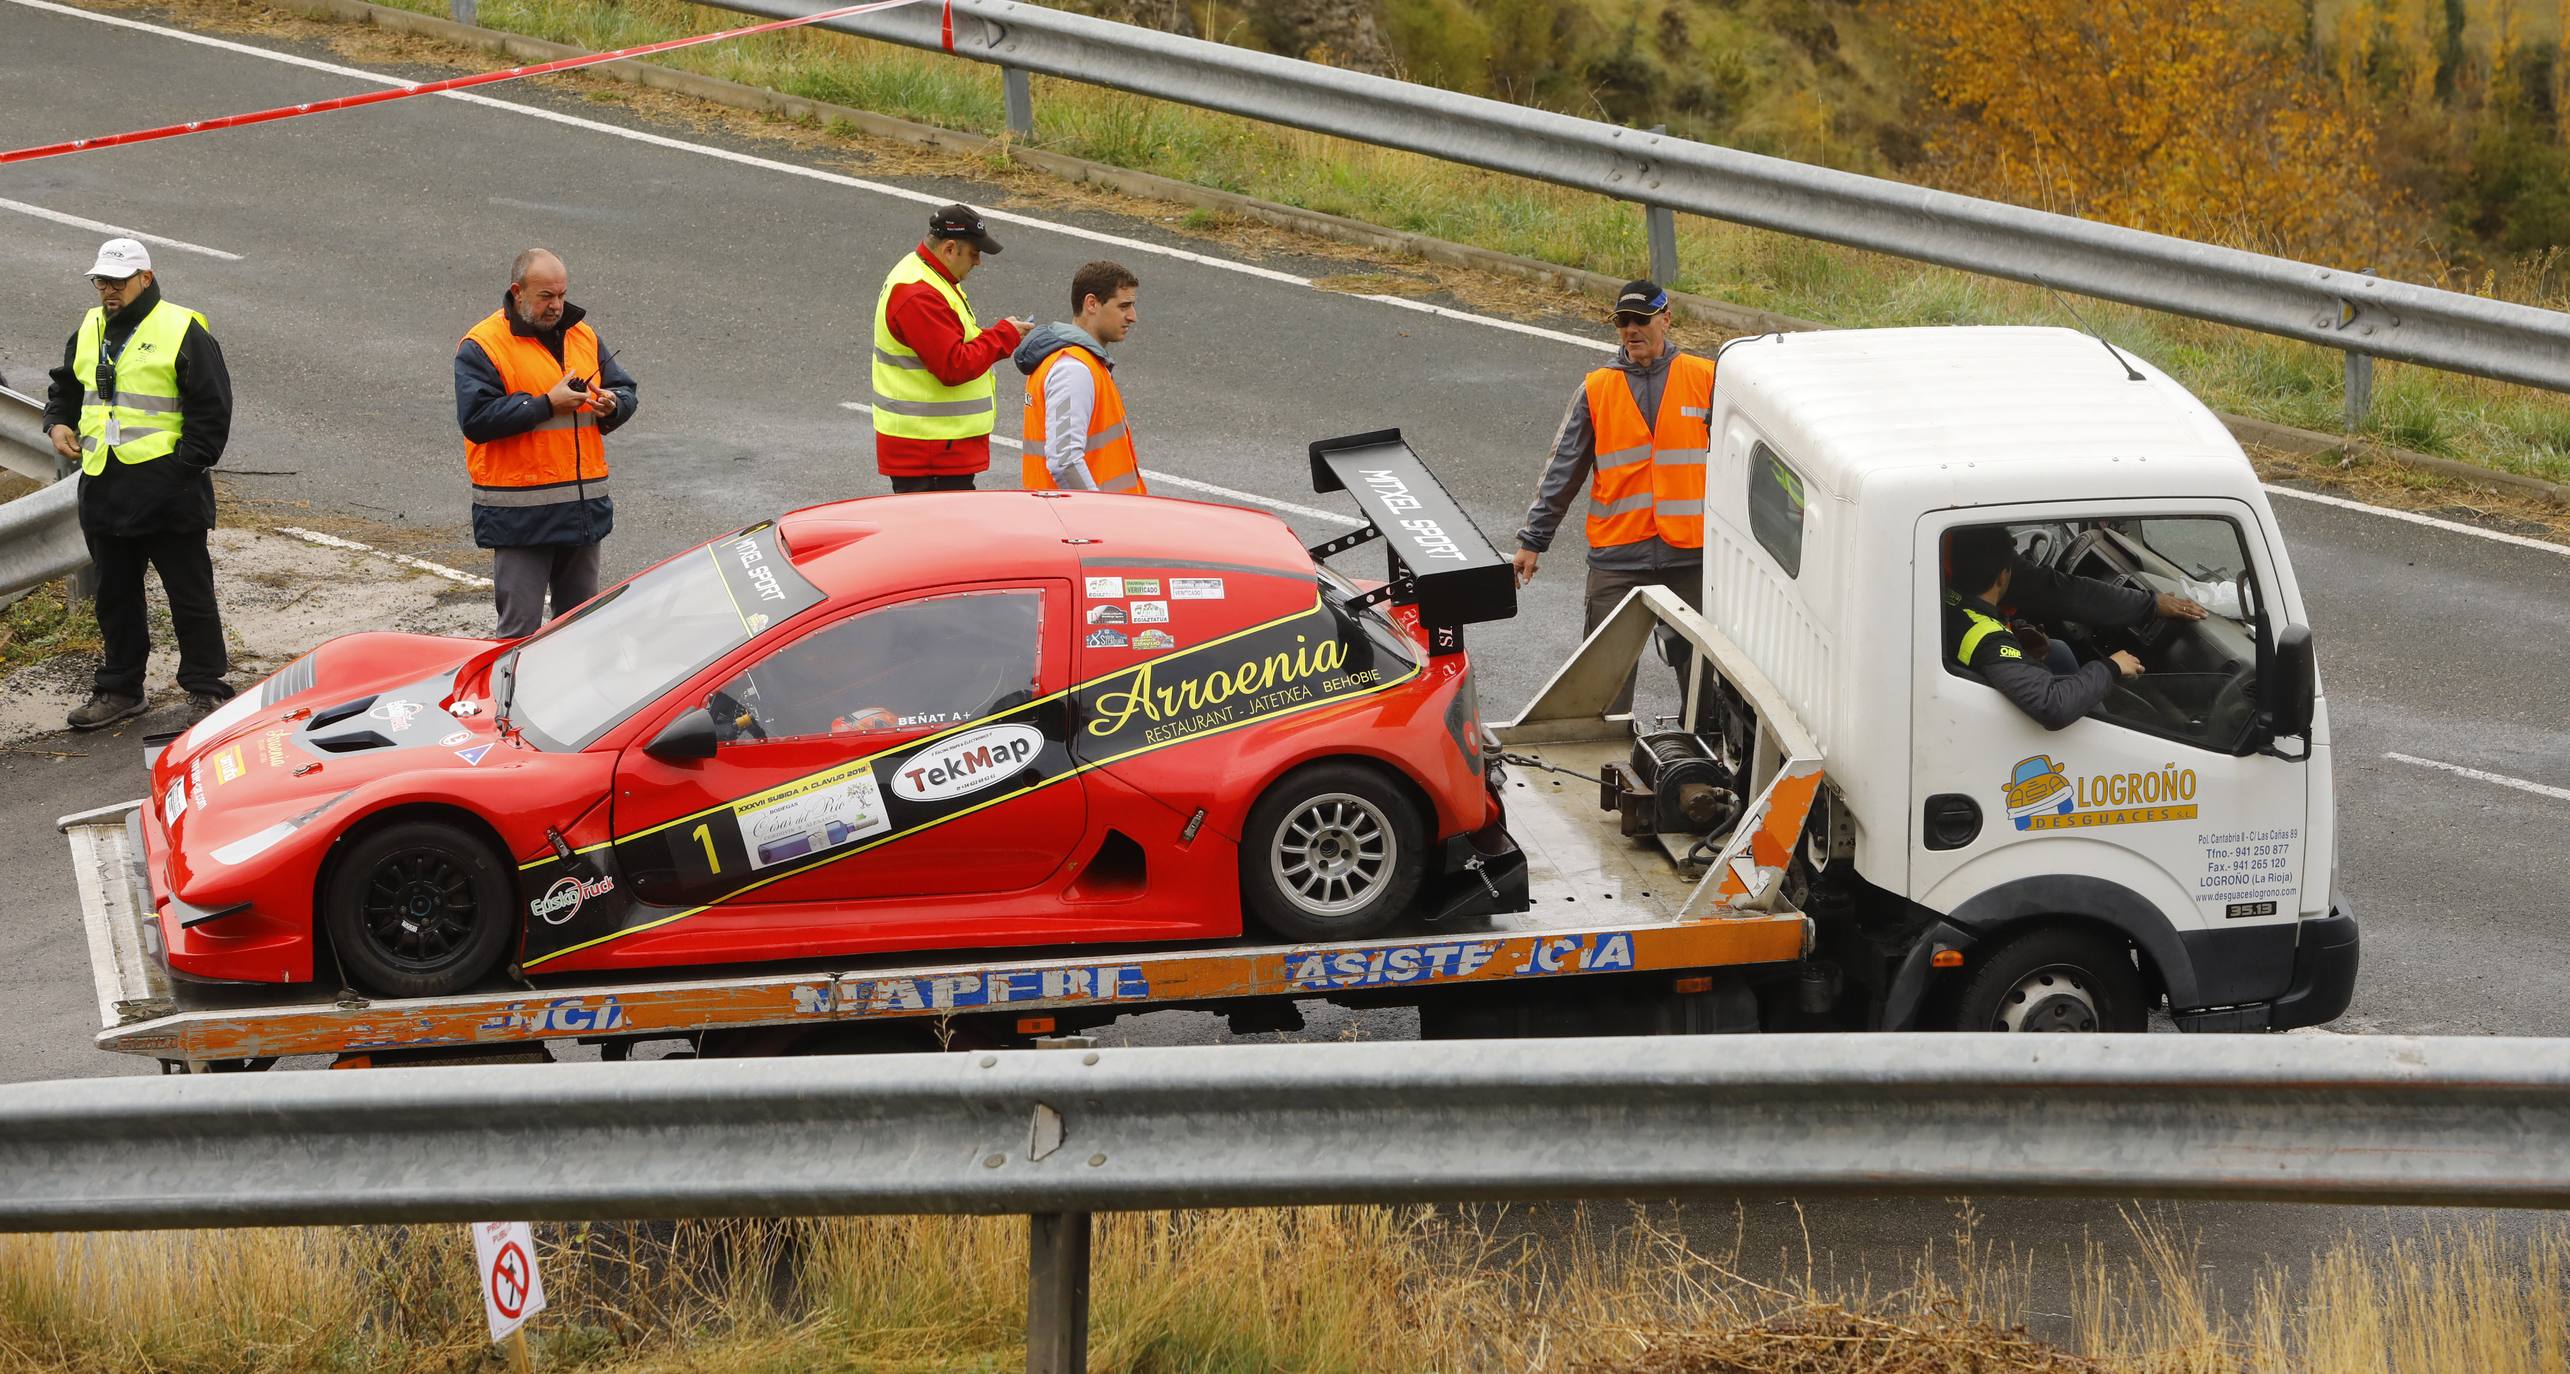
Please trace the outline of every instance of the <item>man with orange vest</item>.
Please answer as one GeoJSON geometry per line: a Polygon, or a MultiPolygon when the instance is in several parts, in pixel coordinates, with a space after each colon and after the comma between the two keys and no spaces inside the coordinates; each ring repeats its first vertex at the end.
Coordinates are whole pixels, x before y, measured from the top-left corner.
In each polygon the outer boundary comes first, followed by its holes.
{"type": "Polygon", "coordinates": [[[1072,278],[1073,320],[1037,328],[1017,349],[1012,360],[1028,378],[1023,422],[1022,485],[1028,489],[1096,490],[1132,494],[1146,494],[1126,413],[1105,346],[1123,341],[1137,322],[1138,278],[1117,263],[1102,261],[1085,264],[1072,278]]]}
{"type": "MultiPolygon", "coordinates": [[[[1622,348],[1606,365],[1591,371],[1570,404],[1554,442],[1552,456],[1520,532],[1514,562],[1519,586],[1531,581],[1583,479],[1590,485],[1586,532],[1589,547],[1584,632],[1593,631],[1635,587],[1663,586],[1700,611],[1702,603],[1702,522],[1715,368],[1714,360],[1681,352],[1671,344],[1668,294],[1650,280],[1634,280],[1620,289],[1612,317],[1622,348]]],[[[1629,711],[1633,683],[1628,674],[1611,710],[1629,711]]],[[[1662,653],[1675,668],[1680,662],[1674,640],[1661,636],[1662,653]]]]}
{"type": "Polygon", "coordinates": [[[472,517],[476,544],[491,549],[499,638],[521,638],[596,594],[599,579],[599,546],[612,529],[613,511],[602,438],[631,418],[638,402],[638,385],[605,347],[580,306],[568,302],[568,268],[548,250],[530,248],[517,257],[501,307],[462,339],[454,364],[457,410],[472,488],[472,517]]]}

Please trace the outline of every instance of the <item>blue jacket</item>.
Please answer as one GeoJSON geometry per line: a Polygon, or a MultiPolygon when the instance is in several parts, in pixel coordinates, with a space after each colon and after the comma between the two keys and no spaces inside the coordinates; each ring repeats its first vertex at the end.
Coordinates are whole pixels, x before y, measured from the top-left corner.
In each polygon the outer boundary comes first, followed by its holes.
{"type": "MultiPolygon", "coordinates": [[[[530,431],[551,418],[551,406],[542,395],[507,391],[498,370],[479,345],[467,340],[460,345],[453,367],[459,428],[467,440],[480,444],[530,431]]],[[[530,507],[471,506],[475,544],[488,548],[601,543],[613,529],[613,499],[603,493],[595,498],[530,507]]],[[[601,336],[599,383],[617,395],[617,409],[598,423],[601,436],[612,433],[633,417],[638,403],[638,383],[622,368],[601,336]]],[[[558,326],[540,333],[523,325],[512,311],[508,316],[512,333],[538,338],[558,360],[563,356],[562,334],[585,318],[584,309],[568,303],[558,326]]]]}

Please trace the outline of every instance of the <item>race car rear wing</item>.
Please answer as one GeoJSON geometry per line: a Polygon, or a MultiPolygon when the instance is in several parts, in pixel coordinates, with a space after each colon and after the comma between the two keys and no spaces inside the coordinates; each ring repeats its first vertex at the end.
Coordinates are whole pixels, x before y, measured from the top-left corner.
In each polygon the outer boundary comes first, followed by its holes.
{"type": "Polygon", "coordinates": [[[1385,539],[1389,558],[1388,586],[1367,597],[1415,605],[1437,655],[1461,651],[1461,625],[1512,618],[1516,608],[1513,567],[1486,540],[1396,428],[1316,441],[1308,447],[1315,492],[1349,491],[1368,520],[1366,527],[1309,549],[1316,562],[1378,537],[1385,539]]]}

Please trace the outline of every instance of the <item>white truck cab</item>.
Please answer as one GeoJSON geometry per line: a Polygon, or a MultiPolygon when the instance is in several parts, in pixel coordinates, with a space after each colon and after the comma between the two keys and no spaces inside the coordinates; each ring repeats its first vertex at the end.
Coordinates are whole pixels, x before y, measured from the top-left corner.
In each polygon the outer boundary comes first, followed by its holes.
{"type": "MultiPolygon", "coordinates": [[[[1796,858],[1776,880],[1812,920],[1812,948],[1795,1001],[1804,1011],[1886,1028],[2139,1030],[2155,1004],[2187,1030],[2278,1030],[2333,1020],[2347,1005],[2357,961],[2356,922],[2336,895],[2331,750],[2302,598],[2280,529],[2247,457],[2206,406],[2153,367],[2079,332],[2041,328],[1927,328],[1772,335],[1739,340],[1720,351],[1704,509],[1704,601],[1690,731],[1636,727],[1632,764],[1607,770],[1606,803],[1623,793],[1628,834],[1660,833],[1674,859],[1749,852],[1709,834],[1685,850],[1664,833],[1684,814],[1658,782],[1683,773],[1695,740],[1730,785],[1698,817],[1765,805],[1780,761],[1775,726],[1787,716],[1822,776],[1796,858]],[[2021,587],[2049,572],[2123,589],[2119,605],[2192,600],[2204,617],[2036,625],[2055,645],[2026,655],[2067,669],[2128,652],[2144,665],[2086,713],[2051,730],[1956,660],[1946,573],[1950,536],[1980,525],[2006,528],[2021,587]]],[[[1662,620],[1687,620],[1685,608],[1658,593],[1662,620]]],[[[1731,904],[1757,881],[1745,867],[1731,904]]]]}

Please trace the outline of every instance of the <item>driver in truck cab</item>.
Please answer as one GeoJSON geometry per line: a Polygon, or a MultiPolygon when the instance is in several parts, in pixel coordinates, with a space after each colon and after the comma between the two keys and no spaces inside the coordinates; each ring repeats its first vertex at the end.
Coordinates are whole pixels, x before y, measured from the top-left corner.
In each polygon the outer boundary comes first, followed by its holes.
{"type": "Polygon", "coordinates": [[[2200,603],[2182,597],[2063,574],[2021,558],[2006,526],[1981,526],[1954,531],[1947,539],[1947,582],[1943,597],[1943,647],[1949,663],[1974,673],[2048,730],[2060,730],[2095,709],[2119,681],[2141,676],[2144,665],[2127,650],[2082,665],[2070,646],[2017,617],[2104,627],[2129,627],[2153,618],[2199,620],[2208,613],[2200,603]]]}

